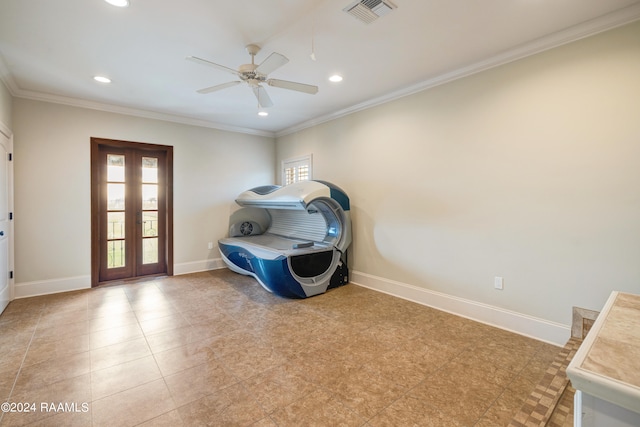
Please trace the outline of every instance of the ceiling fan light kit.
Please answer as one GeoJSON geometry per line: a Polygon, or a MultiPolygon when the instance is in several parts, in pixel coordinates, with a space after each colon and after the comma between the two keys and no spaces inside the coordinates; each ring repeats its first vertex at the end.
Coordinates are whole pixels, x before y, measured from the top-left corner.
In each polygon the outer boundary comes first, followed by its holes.
{"type": "Polygon", "coordinates": [[[265,108],[273,106],[273,102],[262,85],[263,82],[269,86],[301,92],[309,94],[314,94],[318,92],[317,86],[283,80],[273,79],[268,78],[269,74],[289,62],[288,58],[281,54],[274,52],[269,55],[263,62],[257,65],[255,63],[255,55],[260,51],[260,47],[254,44],[250,44],[245,47],[251,58],[251,64],[241,64],[237,70],[200,58],[194,56],[190,56],[185,59],[201,64],[209,66],[225,72],[233,74],[241,80],[225,83],[201,89],[196,92],[202,94],[206,94],[214,92],[237,85],[243,82],[247,84],[252,90],[260,108],[265,108]]]}
{"type": "Polygon", "coordinates": [[[130,4],[129,0],[104,0],[108,3],[114,6],[119,7],[128,7],[130,4]]]}

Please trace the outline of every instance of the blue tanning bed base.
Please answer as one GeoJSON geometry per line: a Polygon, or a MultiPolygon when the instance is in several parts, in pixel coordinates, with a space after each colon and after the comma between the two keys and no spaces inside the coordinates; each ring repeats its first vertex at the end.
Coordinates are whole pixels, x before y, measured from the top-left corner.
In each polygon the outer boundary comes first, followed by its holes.
{"type": "Polygon", "coordinates": [[[348,282],[346,251],[351,242],[351,228],[349,200],[345,193],[335,185],[322,181],[305,181],[283,186],[266,186],[253,188],[240,194],[235,202],[243,208],[231,214],[229,237],[219,240],[218,244],[223,260],[231,270],[241,274],[253,276],[265,289],[283,297],[304,298],[323,293],[329,288],[340,286],[348,282]]]}

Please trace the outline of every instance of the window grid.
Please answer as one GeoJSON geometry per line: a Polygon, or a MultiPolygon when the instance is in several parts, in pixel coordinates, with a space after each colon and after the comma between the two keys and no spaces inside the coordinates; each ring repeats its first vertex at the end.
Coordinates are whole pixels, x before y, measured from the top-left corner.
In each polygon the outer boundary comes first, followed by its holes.
{"type": "Polygon", "coordinates": [[[288,185],[295,182],[295,167],[285,168],[285,185],[288,185]]]}
{"type": "Polygon", "coordinates": [[[309,180],[309,166],[307,165],[303,165],[298,167],[297,176],[297,181],[309,180]]]}
{"type": "Polygon", "coordinates": [[[312,179],[311,155],[283,161],[283,185],[287,185],[298,182],[312,179]]]}

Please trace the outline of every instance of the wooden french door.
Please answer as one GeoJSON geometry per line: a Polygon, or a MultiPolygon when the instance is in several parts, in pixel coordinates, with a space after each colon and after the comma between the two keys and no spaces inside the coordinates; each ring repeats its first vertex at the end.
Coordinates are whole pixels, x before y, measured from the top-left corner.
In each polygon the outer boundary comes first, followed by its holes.
{"type": "Polygon", "coordinates": [[[151,275],[172,274],[172,170],[172,147],[92,138],[92,281],[94,286],[100,283],[151,275]]]}

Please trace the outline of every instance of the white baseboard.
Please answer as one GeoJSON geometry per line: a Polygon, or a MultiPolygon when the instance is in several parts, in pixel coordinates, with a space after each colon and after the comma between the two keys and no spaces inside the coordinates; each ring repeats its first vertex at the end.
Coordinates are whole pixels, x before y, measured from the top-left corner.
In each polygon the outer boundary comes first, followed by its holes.
{"type": "Polygon", "coordinates": [[[180,275],[199,272],[219,269],[227,267],[224,263],[221,258],[217,258],[213,259],[210,259],[198,261],[176,264],[174,264],[174,275],[180,275]]]}
{"type": "Polygon", "coordinates": [[[453,314],[513,332],[559,346],[564,346],[571,335],[571,326],[557,323],[473,301],[383,278],[352,270],[350,279],[351,283],[424,305],[453,314]]]}
{"type": "Polygon", "coordinates": [[[18,283],[14,284],[14,298],[17,299],[51,294],[91,288],[91,276],[78,276],[74,277],[47,280],[18,283]]]}
{"type": "MultiPolygon", "coordinates": [[[[351,283],[453,314],[563,347],[571,335],[571,327],[520,313],[426,289],[357,271],[351,271],[351,283]]],[[[19,283],[14,284],[14,295],[16,299],[91,288],[91,276],[78,276],[67,278],[19,283]]],[[[174,265],[174,274],[179,275],[226,268],[221,258],[217,258],[177,264],[174,265]]]]}
{"type": "MultiPolygon", "coordinates": [[[[14,299],[18,299],[78,290],[91,288],[91,276],[78,276],[74,277],[47,280],[17,283],[14,286],[14,299]]],[[[216,259],[212,259],[178,264],[174,264],[174,275],[178,275],[225,268],[226,266],[220,257],[216,259]]]]}

